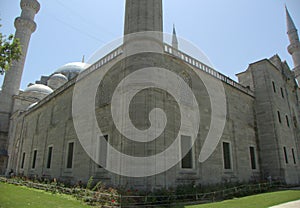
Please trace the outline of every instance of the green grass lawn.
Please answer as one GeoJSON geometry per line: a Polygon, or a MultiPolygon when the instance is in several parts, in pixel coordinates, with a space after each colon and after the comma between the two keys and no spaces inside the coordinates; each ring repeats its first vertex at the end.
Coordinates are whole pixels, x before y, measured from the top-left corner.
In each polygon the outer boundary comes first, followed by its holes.
{"type": "Polygon", "coordinates": [[[227,200],[222,202],[206,204],[202,205],[189,206],[185,206],[185,208],[268,208],[268,207],[280,204],[291,201],[299,200],[300,198],[300,190],[290,190],[286,191],[281,191],[250,196],[231,200],[227,200]]]}
{"type": "MultiPolygon", "coordinates": [[[[0,208],[22,208],[26,207],[37,208],[49,208],[47,207],[56,208],[90,208],[90,206],[85,205],[81,202],[70,196],[61,194],[53,194],[46,192],[38,190],[25,187],[8,184],[0,183],[0,208]]],[[[250,196],[237,199],[229,200],[221,202],[201,205],[189,206],[185,206],[185,208],[265,208],[283,203],[300,199],[300,190],[290,190],[286,191],[281,191],[250,196]]]]}
{"type": "Polygon", "coordinates": [[[25,187],[8,184],[0,183],[0,208],[24,208],[28,207],[33,208],[89,208],[91,207],[86,205],[72,197],[67,195],[57,194],[53,194],[46,192],[38,190],[25,187]]]}

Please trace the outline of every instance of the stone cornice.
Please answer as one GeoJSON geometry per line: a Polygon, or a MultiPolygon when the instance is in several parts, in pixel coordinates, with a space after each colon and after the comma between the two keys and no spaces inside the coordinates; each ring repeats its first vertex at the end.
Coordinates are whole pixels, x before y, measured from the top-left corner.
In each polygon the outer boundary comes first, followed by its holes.
{"type": "Polygon", "coordinates": [[[17,99],[30,102],[37,102],[40,100],[34,97],[30,97],[21,95],[14,95],[13,98],[16,99],[17,99]]]}

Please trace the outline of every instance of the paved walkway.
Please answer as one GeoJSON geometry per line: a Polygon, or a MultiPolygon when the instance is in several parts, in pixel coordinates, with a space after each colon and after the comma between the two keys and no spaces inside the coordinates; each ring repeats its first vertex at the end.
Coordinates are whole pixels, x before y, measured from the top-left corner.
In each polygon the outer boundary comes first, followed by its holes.
{"type": "Polygon", "coordinates": [[[269,208],[300,208],[300,200],[296,200],[298,201],[294,201],[279,205],[277,205],[269,208]]]}

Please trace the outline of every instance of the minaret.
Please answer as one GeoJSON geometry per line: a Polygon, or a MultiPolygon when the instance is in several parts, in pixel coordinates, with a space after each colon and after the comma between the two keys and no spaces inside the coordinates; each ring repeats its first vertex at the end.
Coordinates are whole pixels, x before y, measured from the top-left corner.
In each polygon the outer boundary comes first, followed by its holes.
{"type": "Polygon", "coordinates": [[[292,55],[294,66],[295,77],[297,80],[299,85],[300,83],[300,45],[298,33],[294,23],[291,17],[287,8],[288,7],[285,7],[286,11],[287,30],[287,33],[289,38],[290,44],[288,47],[288,52],[292,55]]]}
{"type": "Polygon", "coordinates": [[[15,19],[15,23],[14,23],[16,30],[15,34],[15,38],[19,38],[22,50],[22,55],[19,61],[13,61],[10,71],[6,72],[2,88],[2,92],[1,96],[0,105],[1,111],[4,112],[10,113],[12,106],[12,96],[17,95],[19,91],[23,70],[27,52],[30,39],[31,35],[36,29],[36,24],[34,21],[35,14],[39,11],[40,5],[37,0],[21,0],[20,4],[22,11],[21,16],[15,19]]]}
{"type": "Polygon", "coordinates": [[[162,4],[162,0],[126,0],[125,17],[124,35],[140,32],[147,31],[155,31],[162,32],[163,30],[162,4]]]}
{"type": "Polygon", "coordinates": [[[175,25],[173,25],[173,29],[172,42],[172,47],[178,50],[178,41],[176,32],[175,25]]]}
{"type": "MultiPolygon", "coordinates": [[[[26,56],[31,35],[36,29],[36,24],[34,21],[34,17],[38,12],[40,8],[40,3],[36,0],[21,0],[20,6],[22,10],[21,16],[15,19],[14,23],[16,30],[15,34],[15,38],[19,39],[22,50],[22,54],[19,61],[13,61],[10,69],[6,72],[0,96],[0,157],[6,152],[7,148],[8,133],[10,116],[12,112],[13,106],[13,96],[18,95],[26,56]]],[[[0,161],[0,175],[1,173],[1,168],[3,171],[3,165],[0,161]]],[[[2,158],[0,158],[2,162],[2,158]]]]}
{"type": "Polygon", "coordinates": [[[127,53],[131,53],[135,51],[141,51],[145,49],[149,51],[156,51],[158,52],[163,50],[163,34],[162,36],[163,28],[163,15],[162,0],[126,0],[125,13],[124,36],[124,45],[127,53]]]}

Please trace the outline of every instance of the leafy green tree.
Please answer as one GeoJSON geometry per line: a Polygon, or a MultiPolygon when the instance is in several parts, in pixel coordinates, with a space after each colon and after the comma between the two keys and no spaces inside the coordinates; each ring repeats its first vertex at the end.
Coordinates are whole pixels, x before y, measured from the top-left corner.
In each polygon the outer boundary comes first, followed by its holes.
{"type": "MultiPolygon", "coordinates": [[[[7,37],[0,32],[0,74],[2,75],[9,69],[11,65],[13,60],[14,60],[18,61],[20,58],[22,53],[19,39],[14,39],[14,37],[12,34],[7,37]]],[[[0,26],[1,28],[1,24],[0,26]]]]}

